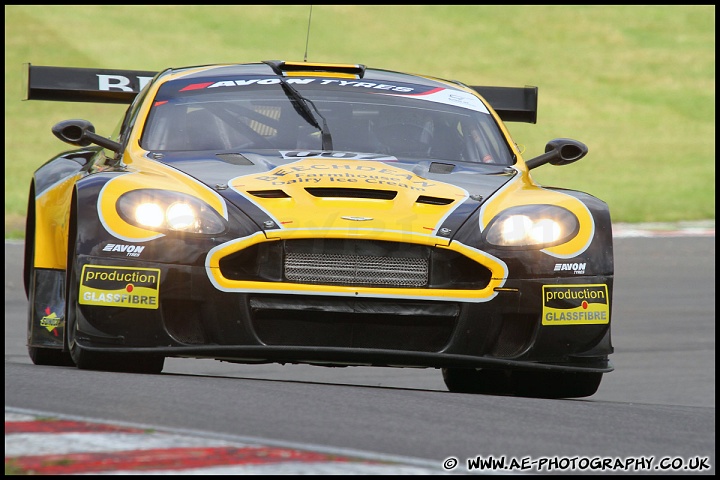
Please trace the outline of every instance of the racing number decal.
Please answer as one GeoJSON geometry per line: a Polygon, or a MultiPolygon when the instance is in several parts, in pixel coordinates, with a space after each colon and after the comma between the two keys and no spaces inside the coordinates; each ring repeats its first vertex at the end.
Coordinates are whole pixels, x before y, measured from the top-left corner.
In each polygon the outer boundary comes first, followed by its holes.
{"type": "Polygon", "coordinates": [[[572,285],[544,285],[542,289],[543,301],[542,325],[574,325],[605,324],[609,323],[610,313],[607,284],[595,284],[581,285],[576,284],[572,285]]]}
{"type": "Polygon", "coordinates": [[[82,272],[79,295],[79,303],[85,305],[125,307],[126,308],[158,309],[160,270],[156,269],[89,265],[84,265],[82,272]]]}

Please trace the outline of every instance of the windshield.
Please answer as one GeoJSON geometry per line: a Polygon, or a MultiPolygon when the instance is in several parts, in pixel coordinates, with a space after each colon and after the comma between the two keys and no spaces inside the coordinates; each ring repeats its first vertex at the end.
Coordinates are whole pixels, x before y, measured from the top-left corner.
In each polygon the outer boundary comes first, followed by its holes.
{"type": "MultiPolygon", "coordinates": [[[[402,158],[432,159],[510,165],[513,157],[503,136],[493,118],[478,101],[480,107],[468,108],[453,105],[429,95],[422,97],[356,89],[351,91],[295,85],[300,94],[314,104],[322,119],[326,120],[334,151],[380,154],[402,158]]],[[[178,151],[277,150],[322,150],[322,134],[316,121],[299,111],[297,104],[279,85],[265,85],[233,89],[193,90],[179,93],[165,84],[156,98],[142,136],[141,146],[147,150],[178,151]]],[[[454,91],[447,90],[443,98],[451,97],[454,91]]]]}

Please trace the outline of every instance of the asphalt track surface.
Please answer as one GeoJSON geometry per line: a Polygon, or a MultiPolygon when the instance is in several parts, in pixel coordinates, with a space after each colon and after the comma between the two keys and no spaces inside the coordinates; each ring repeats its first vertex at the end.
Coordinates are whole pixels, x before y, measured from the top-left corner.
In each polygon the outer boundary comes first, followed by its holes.
{"type": "MultiPolygon", "coordinates": [[[[84,371],[69,367],[33,366],[25,348],[26,307],[21,271],[22,243],[5,242],[5,363],[6,463],[20,449],[26,436],[7,431],[10,425],[22,432],[39,424],[17,422],[44,417],[67,421],[109,423],[120,426],[157,429],[155,435],[187,438],[196,438],[195,449],[220,444],[213,453],[231,447],[235,459],[249,448],[255,460],[213,469],[187,469],[186,473],[338,474],[357,473],[416,474],[431,473],[530,473],[533,469],[471,469],[468,462],[480,457],[553,467],[543,473],[606,474],[610,473],[715,474],[715,239],[714,230],[687,237],[664,231],[647,236],[630,232],[615,240],[615,285],[613,311],[614,372],[606,375],[597,393],[588,399],[552,400],[448,393],[438,370],[358,367],[330,368],[299,365],[237,365],[209,360],[167,359],[164,373],[156,376],[84,371]],[[458,463],[454,469],[443,470],[443,464],[454,458],[458,463]]],[[[40,461],[55,452],[47,450],[30,443],[40,461]]],[[[42,436],[42,446],[54,443],[42,436]]],[[[160,475],[176,472],[158,469],[160,475]]]]}

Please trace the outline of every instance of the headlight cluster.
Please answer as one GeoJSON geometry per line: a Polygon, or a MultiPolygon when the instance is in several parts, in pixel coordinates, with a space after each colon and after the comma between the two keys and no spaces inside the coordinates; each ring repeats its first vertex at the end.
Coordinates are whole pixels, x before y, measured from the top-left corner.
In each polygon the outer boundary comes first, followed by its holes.
{"type": "Polygon", "coordinates": [[[219,234],[225,230],[225,221],[207,204],[189,195],[172,191],[148,189],[141,189],[125,193],[118,199],[117,210],[122,219],[133,225],[153,231],[172,231],[205,234],[219,234]]]}
{"type": "Polygon", "coordinates": [[[484,234],[485,240],[492,245],[504,247],[521,247],[544,248],[564,243],[572,239],[579,232],[579,222],[576,216],[567,209],[552,205],[524,205],[507,209],[491,220],[484,234]]]}

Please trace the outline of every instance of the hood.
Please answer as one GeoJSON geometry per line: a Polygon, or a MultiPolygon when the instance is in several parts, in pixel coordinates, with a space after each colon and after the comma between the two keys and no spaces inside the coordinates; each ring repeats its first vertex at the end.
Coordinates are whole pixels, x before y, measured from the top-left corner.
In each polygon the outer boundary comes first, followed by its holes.
{"type": "Polygon", "coordinates": [[[339,152],[275,152],[273,156],[256,153],[234,153],[199,156],[195,154],[166,155],[161,161],[204,183],[252,218],[265,232],[269,238],[316,237],[321,229],[323,237],[361,236],[367,234],[401,237],[408,241],[407,235],[424,239],[425,243],[446,244],[468,217],[489,197],[518,172],[503,166],[473,165],[429,160],[408,162],[388,156],[339,152]]]}

